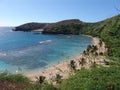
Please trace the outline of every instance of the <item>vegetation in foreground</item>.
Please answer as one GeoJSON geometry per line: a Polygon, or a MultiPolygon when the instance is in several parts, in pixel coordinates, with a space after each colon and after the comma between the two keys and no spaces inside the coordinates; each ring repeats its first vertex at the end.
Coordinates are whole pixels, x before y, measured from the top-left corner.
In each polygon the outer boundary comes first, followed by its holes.
{"type": "MultiPolygon", "coordinates": [[[[44,81],[42,77],[39,77],[37,81],[42,80],[42,84],[41,81],[36,83],[31,82],[31,81],[23,76],[19,75],[9,75],[1,74],[0,77],[0,83],[1,81],[0,89],[3,86],[6,86],[2,89],[4,90],[4,88],[10,90],[7,88],[11,87],[12,89],[13,90],[21,90],[19,89],[26,90],[120,90],[120,45],[120,15],[119,15],[112,18],[96,23],[86,23],[84,27],[80,25],[76,24],[72,24],[68,26],[61,25],[53,27],[51,33],[53,30],[54,34],[56,31],[58,34],[59,30],[61,32],[67,32],[69,29],[71,33],[70,34],[85,34],[93,36],[97,36],[97,37],[101,38],[101,40],[105,42],[108,49],[108,52],[104,55],[107,57],[111,59],[110,66],[108,67],[99,67],[98,69],[94,63],[93,68],[92,68],[88,70],[84,69],[77,71],[75,69],[75,75],[71,75],[68,79],[64,80],[60,80],[59,84],[54,85],[46,83],[46,81],[44,81]],[[19,85],[20,82],[22,86],[16,89],[17,85],[19,85]],[[7,84],[8,83],[10,84],[7,84]]],[[[65,33],[68,34],[69,34],[69,33],[65,33]]],[[[59,81],[58,78],[57,80],[59,81]]],[[[73,63],[72,61],[71,63],[73,63]]]]}
{"type": "Polygon", "coordinates": [[[77,71],[76,70],[76,75],[71,76],[69,79],[65,80],[61,83],[59,87],[60,87],[60,90],[120,90],[120,67],[113,67],[107,68],[103,67],[101,68],[93,68],[89,70],[83,69],[85,70],[77,71]]]}
{"type": "Polygon", "coordinates": [[[40,79],[37,80],[40,82],[33,82],[26,77],[20,74],[16,74],[14,75],[5,73],[1,73],[3,74],[0,74],[0,90],[55,90],[55,89],[52,84],[48,84],[47,82],[44,82],[40,79]]]}

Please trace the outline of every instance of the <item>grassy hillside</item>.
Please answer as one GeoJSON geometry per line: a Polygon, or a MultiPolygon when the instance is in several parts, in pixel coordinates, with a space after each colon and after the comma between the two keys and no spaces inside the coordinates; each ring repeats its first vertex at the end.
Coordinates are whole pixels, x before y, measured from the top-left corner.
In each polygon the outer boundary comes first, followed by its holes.
{"type": "Polygon", "coordinates": [[[60,90],[120,90],[120,67],[111,67],[109,68],[93,68],[89,70],[84,70],[78,71],[77,70],[76,75],[72,76],[68,79],[63,81],[61,85],[60,83],[60,90]]]}
{"type": "Polygon", "coordinates": [[[20,74],[16,74],[14,75],[5,73],[1,73],[3,74],[0,74],[0,90],[55,90],[55,86],[54,88],[52,84],[49,84],[46,82],[43,83],[35,82],[34,83],[31,81],[26,77],[20,74]]]}

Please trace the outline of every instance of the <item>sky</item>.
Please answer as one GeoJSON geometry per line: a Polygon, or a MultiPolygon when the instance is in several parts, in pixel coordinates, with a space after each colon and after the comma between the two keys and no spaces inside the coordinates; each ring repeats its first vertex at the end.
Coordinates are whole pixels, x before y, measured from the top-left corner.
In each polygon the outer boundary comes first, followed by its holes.
{"type": "Polygon", "coordinates": [[[111,17],[116,15],[120,13],[117,9],[115,8],[120,9],[120,0],[0,0],[0,26],[17,26],[25,23],[32,22],[55,22],[67,19],[80,19],[81,21],[88,22],[97,22],[111,17]]]}

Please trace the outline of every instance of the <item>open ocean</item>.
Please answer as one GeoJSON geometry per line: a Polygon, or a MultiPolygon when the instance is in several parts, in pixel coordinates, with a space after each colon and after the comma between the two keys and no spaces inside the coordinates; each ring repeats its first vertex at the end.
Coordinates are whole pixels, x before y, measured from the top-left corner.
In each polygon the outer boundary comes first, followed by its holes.
{"type": "Polygon", "coordinates": [[[57,35],[41,34],[37,34],[33,32],[14,32],[12,31],[12,27],[0,27],[0,72],[19,73],[28,73],[34,71],[43,69],[49,66],[60,62],[66,60],[71,59],[83,52],[87,47],[87,46],[92,44],[93,42],[92,38],[80,35],[57,35]]]}

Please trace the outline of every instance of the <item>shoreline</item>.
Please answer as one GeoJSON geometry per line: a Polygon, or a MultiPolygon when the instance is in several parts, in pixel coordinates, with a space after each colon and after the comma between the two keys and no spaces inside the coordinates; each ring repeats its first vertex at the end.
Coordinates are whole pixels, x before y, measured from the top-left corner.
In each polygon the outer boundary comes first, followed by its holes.
{"type": "MultiPolygon", "coordinates": [[[[83,52],[80,54],[76,55],[73,59],[69,59],[64,61],[61,61],[60,63],[53,65],[49,67],[46,67],[45,69],[38,71],[37,71],[33,73],[29,73],[24,75],[26,76],[32,80],[32,81],[36,81],[36,77],[43,76],[45,76],[47,81],[49,82],[53,82],[56,76],[56,74],[58,74],[62,76],[62,79],[64,79],[68,78],[71,71],[70,66],[70,61],[73,60],[74,60],[76,64],[76,68],[77,70],[81,70],[82,66],[78,64],[80,63],[79,62],[81,58],[85,58],[86,60],[86,65],[85,63],[84,68],[88,69],[89,68],[90,68],[92,64],[91,61],[92,63],[95,59],[97,60],[97,64],[103,63],[104,57],[98,56],[100,57],[96,57],[93,61],[93,57],[90,61],[91,56],[90,58],[89,58],[83,54],[83,52]]],[[[106,52],[105,44],[104,41],[102,47],[99,47],[99,41],[100,39],[96,37],[93,37],[88,35],[84,35],[84,36],[91,37],[93,40],[93,44],[91,45],[94,45],[100,48],[98,52],[104,52],[102,53],[106,52]]]]}

